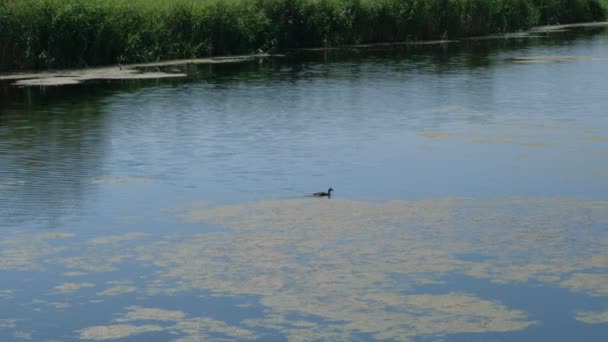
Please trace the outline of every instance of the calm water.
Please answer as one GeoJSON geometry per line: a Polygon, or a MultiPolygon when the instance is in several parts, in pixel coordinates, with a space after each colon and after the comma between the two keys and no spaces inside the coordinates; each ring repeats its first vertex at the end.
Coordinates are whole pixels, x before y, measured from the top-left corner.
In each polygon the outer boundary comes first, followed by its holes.
{"type": "Polygon", "coordinates": [[[544,38],[477,41],[441,46],[298,53],[288,57],[239,64],[183,67],[190,77],[178,80],[106,82],[47,88],[19,88],[0,83],[0,340],[67,341],[82,340],[172,341],[245,340],[326,340],[569,341],[574,340],[605,341],[608,330],[608,28],[554,34],[544,38]],[[310,198],[309,193],[335,188],[332,200],[310,198]]]}

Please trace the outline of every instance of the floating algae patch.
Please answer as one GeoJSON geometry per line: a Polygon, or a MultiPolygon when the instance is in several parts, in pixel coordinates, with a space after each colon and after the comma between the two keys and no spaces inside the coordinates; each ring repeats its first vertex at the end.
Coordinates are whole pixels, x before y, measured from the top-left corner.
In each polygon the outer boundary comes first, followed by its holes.
{"type": "Polygon", "coordinates": [[[435,113],[445,114],[452,113],[456,113],[460,114],[465,113],[470,110],[466,108],[458,105],[444,105],[446,106],[442,106],[435,108],[434,107],[431,111],[435,113]]]}
{"type": "Polygon", "coordinates": [[[64,272],[63,275],[69,277],[79,277],[87,274],[87,273],[79,271],[67,271],[69,272],[64,272]]]}
{"type": "Polygon", "coordinates": [[[133,258],[139,254],[131,245],[146,234],[136,232],[117,235],[101,236],[86,240],[84,244],[77,248],[73,248],[70,255],[66,256],[58,256],[50,259],[48,262],[61,266],[65,269],[64,275],[69,276],[85,276],[90,273],[101,273],[119,270],[122,263],[133,258]]]}
{"type": "Polygon", "coordinates": [[[468,141],[469,144],[484,145],[506,144],[513,144],[514,142],[515,141],[511,138],[503,137],[493,137],[489,138],[479,138],[472,140],[468,141]]]}
{"type": "MultiPolygon", "coordinates": [[[[524,129],[536,131],[562,132],[576,132],[589,134],[590,133],[597,131],[597,127],[593,127],[582,125],[560,125],[550,124],[552,125],[544,124],[524,124],[522,125],[518,125],[519,128],[524,129]]],[[[586,135],[579,139],[583,140],[589,137],[586,135]]]]}
{"type": "MultiPolygon", "coordinates": [[[[227,231],[171,238],[172,244],[158,244],[145,254],[155,256],[148,260],[160,268],[161,278],[179,283],[179,290],[208,289],[222,293],[261,295],[260,303],[273,312],[273,317],[247,321],[250,326],[276,328],[292,338],[315,332],[314,339],[348,339],[359,333],[366,333],[378,338],[402,338],[423,335],[520,330],[534,324],[522,311],[510,309],[502,303],[481,299],[470,293],[438,294],[435,303],[455,301],[462,310],[460,320],[449,316],[441,305],[433,305],[432,296],[416,302],[407,293],[417,286],[439,281],[451,274],[458,273],[499,283],[523,283],[533,281],[559,288],[565,275],[591,267],[608,267],[606,232],[598,228],[607,222],[608,206],[606,202],[571,199],[517,199],[482,201],[463,199],[446,199],[434,201],[398,201],[371,203],[344,200],[318,201],[308,199],[267,201],[245,204],[197,209],[184,212],[180,216],[189,221],[202,221],[226,227],[227,231]],[[321,318],[324,323],[310,321],[314,328],[302,329],[289,325],[289,312],[321,318]],[[464,253],[479,255],[478,260],[463,260],[458,256],[464,253]],[[370,293],[376,298],[387,297],[390,301],[371,300],[370,293]]],[[[603,284],[600,280],[581,288],[587,294],[601,293],[603,284]]]]}
{"type": "MultiPolygon", "coordinates": [[[[280,322],[278,326],[291,338],[297,339],[304,330],[310,330],[306,333],[317,332],[304,340],[331,339],[350,340],[358,333],[368,333],[379,339],[408,340],[417,336],[480,332],[500,332],[522,330],[536,322],[528,320],[524,312],[510,309],[499,303],[481,299],[469,294],[460,293],[407,295],[374,291],[366,294],[362,293],[360,299],[350,299],[361,303],[347,303],[352,307],[344,307],[343,303],[332,301],[329,305],[315,304],[320,305],[319,309],[308,308],[307,313],[320,315],[328,321],[321,323],[307,321],[298,328],[293,327],[292,323],[287,320],[280,322]]],[[[250,325],[264,326],[264,320],[254,320],[246,322],[250,325]]],[[[284,308],[283,316],[295,308],[290,306],[284,308]]],[[[286,299],[281,297],[275,299],[279,308],[285,305],[277,301],[286,299]]]]}
{"type": "MultiPolygon", "coordinates": [[[[567,62],[576,61],[580,59],[580,57],[572,56],[523,56],[521,57],[513,57],[512,60],[517,63],[540,63],[561,62],[567,62]]],[[[587,58],[590,59],[590,57],[587,58]]]]}
{"type": "Polygon", "coordinates": [[[524,147],[537,148],[545,147],[547,145],[543,143],[533,142],[526,142],[524,143],[520,143],[519,145],[524,147]]]}
{"type": "Polygon", "coordinates": [[[232,326],[224,322],[209,318],[205,317],[201,318],[194,318],[180,321],[175,325],[169,328],[169,332],[184,334],[186,335],[177,339],[174,342],[206,341],[211,340],[239,340],[238,341],[255,339],[258,337],[253,331],[238,327],[232,326]],[[219,335],[224,337],[220,339],[214,336],[219,335]]]}
{"type": "Polygon", "coordinates": [[[95,284],[91,283],[83,282],[85,283],[79,283],[69,282],[57,286],[56,285],[55,290],[61,293],[68,293],[75,292],[83,288],[90,288],[95,287],[95,284]]]}
{"type": "Polygon", "coordinates": [[[476,145],[515,145],[523,147],[533,148],[537,148],[546,147],[548,143],[535,141],[530,141],[530,137],[525,135],[510,135],[508,136],[479,136],[469,137],[468,140],[465,140],[465,143],[476,145]]]}
{"type": "Polygon", "coordinates": [[[15,290],[9,289],[3,289],[1,290],[0,291],[0,300],[13,298],[15,294],[15,290]]]}
{"type": "Polygon", "coordinates": [[[16,327],[16,323],[18,321],[15,319],[0,319],[0,330],[7,329],[11,329],[16,327]]]}
{"type": "Polygon", "coordinates": [[[78,331],[81,339],[93,339],[98,340],[123,338],[146,332],[167,332],[173,335],[182,335],[173,341],[204,341],[217,339],[217,335],[221,335],[222,339],[237,340],[243,340],[255,338],[257,335],[250,330],[230,325],[221,321],[207,317],[188,317],[184,312],[177,310],[169,310],[158,308],[152,308],[136,306],[129,306],[126,313],[121,315],[114,320],[115,325],[99,326],[89,327],[78,331]],[[132,325],[127,323],[140,322],[143,321],[154,321],[158,324],[150,325],[132,325]]]}
{"type": "MultiPolygon", "coordinates": [[[[497,302],[487,303],[471,294],[445,294],[437,297],[437,302],[461,301],[472,305],[459,304],[463,309],[461,320],[445,317],[441,305],[433,306],[429,296],[425,301],[413,301],[405,294],[416,285],[422,285],[452,273],[459,273],[500,283],[523,283],[533,281],[557,287],[563,286],[592,295],[602,295],[608,280],[592,275],[575,277],[584,285],[561,281],[567,274],[593,267],[608,267],[606,232],[599,228],[608,221],[608,202],[572,199],[517,199],[486,201],[447,199],[435,201],[398,201],[371,203],[334,199],[330,201],[300,200],[268,201],[186,211],[180,215],[188,221],[204,221],[229,228],[226,232],[195,235],[171,245],[159,245],[153,262],[163,269],[162,277],[179,280],[181,289],[210,289],[227,293],[262,295],[261,303],[275,312],[274,322],[280,321],[281,331],[287,335],[303,333],[302,329],[291,327],[285,317],[291,311],[342,323],[325,323],[305,333],[317,332],[314,338],[348,339],[358,332],[368,333],[378,338],[396,338],[410,336],[472,332],[521,330],[535,322],[526,319],[523,312],[509,309],[497,302]],[[480,256],[479,260],[461,260],[462,253],[473,253],[480,256]],[[387,297],[390,301],[370,301],[369,293],[387,297]],[[396,281],[390,274],[407,275],[409,283],[396,281]],[[415,322],[405,328],[402,322],[415,322]]],[[[272,325],[266,318],[248,323],[257,326],[272,325]]]]}
{"type": "Polygon", "coordinates": [[[134,240],[147,235],[143,233],[133,232],[124,234],[105,236],[94,238],[87,240],[87,244],[92,245],[114,244],[118,242],[125,241],[134,240]]]}
{"type": "MultiPolygon", "coordinates": [[[[520,39],[543,38],[547,38],[547,35],[539,34],[535,34],[532,32],[513,32],[515,33],[494,34],[465,38],[464,40],[476,41],[491,40],[520,39]]],[[[553,32],[559,32],[557,31],[550,31],[553,32]]]]}
{"type": "Polygon", "coordinates": [[[534,323],[526,320],[526,315],[523,311],[509,310],[504,306],[496,302],[480,299],[470,295],[461,293],[449,293],[442,295],[431,295],[427,294],[403,296],[377,296],[371,295],[372,299],[379,300],[385,304],[412,310],[426,310],[430,309],[438,313],[436,317],[430,317],[423,314],[416,317],[426,324],[425,330],[427,334],[434,333],[445,327],[446,331],[439,331],[439,333],[453,333],[451,326],[454,323],[444,324],[438,322],[452,321],[458,321],[462,331],[476,332],[491,331],[503,331],[520,330],[534,323]],[[479,321],[485,324],[478,325],[479,321]]]}
{"type": "Polygon", "coordinates": [[[38,299],[35,299],[29,304],[38,306],[37,310],[41,311],[41,307],[48,307],[61,310],[67,309],[73,306],[69,303],[63,302],[56,302],[38,299]]]}
{"type": "Polygon", "coordinates": [[[31,332],[21,331],[16,331],[11,335],[16,339],[32,340],[32,334],[31,332]]]}
{"type": "Polygon", "coordinates": [[[162,67],[192,64],[211,64],[234,63],[253,61],[260,58],[271,57],[280,57],[281,55],[256,54],[239,56],[203,58],[195,59],[173,60],[161,62],[123,65],[106,67],[101,67],[82,69],[60,70],[44,72],[23,73],[19,73],[7,75],[0,75],[0,81],[4,80],[15,81],[13,85],[25,87],[30,86],[50,86],[71,85],[93,80],[137,80],[148,79],[181,78],[188,76],[184,73],[174,73],[159,71],[158,68],[162,67]]]}
{"type": "Polygon", "coordinates": [[[443,139],[451,137],[455,134],[454,133],[446,132],[422,132],[424,133],[420,133],[417,135],[424,138],[433,139],[443,139]]]}
{"type": "Polygon", "coordinates": [[[137,306],[131,306],[127,308],[128,312],[114,321],[119,322],[127,322],[143,320],[166,321],[182,321],[185,317],[185,313],[181,311],[175,310],[165,310],[157,308],[148,308],[137,306]]]}
{"type": "Polygon", "coordinates": [[[42,270],[42,265],[41,258],[47,256],[58,253],[66,248],[51,244],[52,240],[70,238],[74,235],[66,233],[21,233],[2,238],[0,238],[0,270],[18,270],[22,271],[29,270],[42,270]]]}
{"type": "Polygon", "coordinates": [[[157,325],[146,325],[138,326],[123,324],[116,324],[118,325],[98,326],[92,326],[78,331],[80,339],[89,340],[104,340],[125,338],[145,333],[164,331],[162,327],[157,325]]]}
{"type": "Polygon", "coordinates": [[[562,286],[569,288],[574,291],[580,292],[584,292],[593,296],[608,296],[608,274],[577,273],[575,273],[568,279],[562,282],[562,286]]]}
{"type": "Polygon", "coordinates": [[[144,177],[97,177],[91,182],[94,184],[141,184],[152,183],[153,181],[152,179],[144,177]]]}
{"type": "Polygon", "coordinates": [[[116,285],[118,286],[113,286],[106,289],[97,293],[98,296],[116,296],[128,293],[136,292],[137,290],[138,289],[134,286],[126,285],[116,285]]]}
{"type": "MultiPolygon", "coordinates": [[[[87,239],[81,244],[70,243],[57,257],[43,252],[29,259],[29,264],[51,263],[60,272],[132,271],[134,262],[142,272],[138,278],[112,273],[118,281],[103,274],[79,274],[81,281],[61,284],[54,290],[70,293],[95,282],[98,296],[109,296],[136,292],[139,298],[105,298],[104,307],[120,303],[122,310],[105,322],[81,322],[71,328],[80,338],[98,340],[130,337],[144,333],[170,335],[180,341],[223,339],[264,339],[269,334],[279,334],[290,340],[353,340],[364,336],[368,339],[412,340],[418,337],[441,338],[451,334],[519,331],[543,322],[543,315],[531,317],[500,292],[483,296],[453,279],[475,278],[490,282],[515,285],[528,283],[578,292],[603,300],[608,295],[606,274],[600,273],[608,268],[608,202],[565,198],[518,198],[498,200],[480,200],[460,198],[414,201],[367,202],[341,199],[321,200],[302,198],[215,206],[211,204],[184,206],[168,212],[190,222],[202,222],[222,227],[221,231],[169,234],[153,239],[142,239],[139,232],[87,239]],[[235,313],[229,321],[221,317],[226,310],[222,307],[208,307],[209,317],[199,317],[181,307],[164,308],[154,301],[192,293],[194,302],[202,292],[206,296],[255,298],[253,306],[260,313],[248,316],[253,308],[230,306],[235,313]]],[[[43,312],[64,313],[80,306],[62,307],[40,302],[43,312]]],[[[33,234],[37,244],[55,251],[49,234],[43,237],[33,234]]]]}
{"type": "Polygon", "coordinates": [[[564,62],[587,61],[608,61],[608,58],[604,57],[588,56],[521,56],[519,57],[513,57],[512,61],[516,63],[547,63],[564,62]]]}
{"type": "Polygon", "coordinates": [[[104,255],[79,255],[67,257],[59,257],[52,260],[53,263],[61,265],[69,270],[68,272],[77,272],[77,274],[98,273],[109,272],[117,270],[117,267],[123,260],[128,258],[128,254],[113,254],[109,253],[104,255]]]}
{"type": "Polygon", "coordinates": [[[577,140],[581,141],[592,142],[608,142],[608,136],[604,135],[591,135],[587,134],[587,135],[577,137],[577,140]]]}
{"type": "Polygon", "coordinates": [[[587,28],[608,27],[608,21],[600,21],[598,22],[586,22],[566,24],[547,25],[537,26],[529,30],[529,32],[551,32],[568,30],[580,28],[587,28]]]}
{"type": "Polygon", "coordinates": [[[54,72],[50,73],[23,75],[23,79],[16,80],[13,84],[17,86],[49,86],[72,85],[92,80],[132,80],[153,79],[186,77],[187,75],[183,73],[147,72],[143,72],[137,69],[129,69],[113,67],[114,68],[105,68],[87,69],[79,71],[54,72]]]}
{"type": "Polygon", "coordinates": [[[608,324],[608,311],[601,312],[587,311],[577,311],[576,314],[576,320],[584,323],[591,324],[608,324]]]}

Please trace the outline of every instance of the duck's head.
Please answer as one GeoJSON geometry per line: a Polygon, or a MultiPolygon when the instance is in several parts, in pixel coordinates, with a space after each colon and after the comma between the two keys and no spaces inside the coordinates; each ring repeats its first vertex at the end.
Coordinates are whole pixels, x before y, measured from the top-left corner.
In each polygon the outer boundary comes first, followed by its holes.
{"type": "Polygon", "coordinates": [[[328,194],[332,192],[330,191],[334,191],[334,189],[333,188],[329,188],[328,190],[328,194]]]}

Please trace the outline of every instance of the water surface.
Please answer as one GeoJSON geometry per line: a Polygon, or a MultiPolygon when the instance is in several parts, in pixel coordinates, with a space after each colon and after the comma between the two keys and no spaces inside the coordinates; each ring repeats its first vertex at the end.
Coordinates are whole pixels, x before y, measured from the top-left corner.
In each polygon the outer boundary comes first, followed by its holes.
{"type": "Polygon", "coordinates": [[[177,69],[190,75],[185,79],[86,83],[81,85],[19,89],[3,82],[0,89],[0,339],[47,341],[98,340],[160,341],[255,340],[460,340],[538,341],[603,340],[608,333],[608,129],[606,79],[608,72],[608,30],[593,29],[552,34],[539,38],[475,41],[440,46],[354,49],[294,53],[287,57],[226,65],[188,66],[177,69]],[[312,199],[309,193],[335,188],[333,199],[312,199]]]}

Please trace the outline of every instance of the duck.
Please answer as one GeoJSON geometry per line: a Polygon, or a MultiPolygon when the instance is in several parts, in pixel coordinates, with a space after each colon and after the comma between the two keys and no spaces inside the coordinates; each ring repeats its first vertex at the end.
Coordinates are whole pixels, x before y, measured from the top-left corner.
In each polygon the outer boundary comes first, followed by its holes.
{"type": "Polygon", "coordinates": [[[313,194],[314,197],[326,197],[330,198],[331,196],[331,192],[335,190],[333,188],[329,188],[327,192],[318,192],[313,194]]]}

